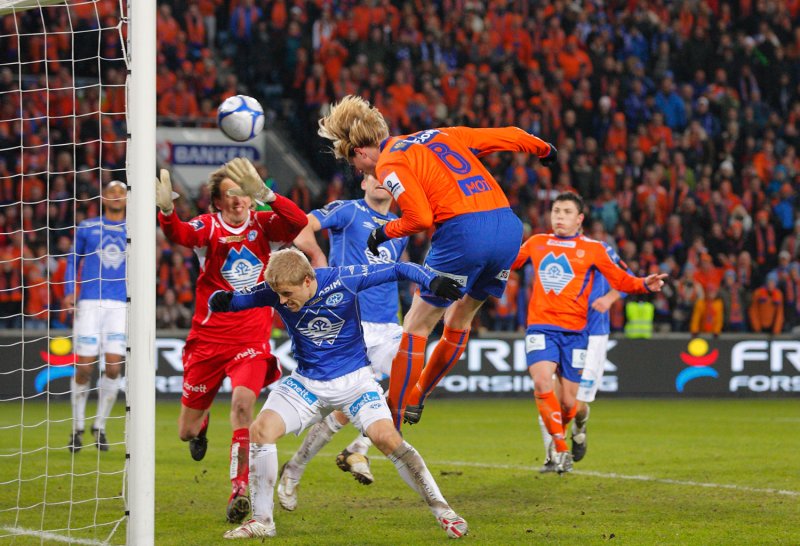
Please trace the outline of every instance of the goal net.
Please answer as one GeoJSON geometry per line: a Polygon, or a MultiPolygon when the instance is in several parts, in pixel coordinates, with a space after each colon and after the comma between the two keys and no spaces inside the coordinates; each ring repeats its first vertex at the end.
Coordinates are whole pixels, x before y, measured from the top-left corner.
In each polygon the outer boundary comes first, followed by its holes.
{"type": "Polygon", "coordinates": [[[126,100],[128,18],[126,4],[119,0],[0,0],[0,543],[122,544],[126,543],[128,450],[126,446],[126,255],[125,216],[127,135],[126,100]],[[121,320],[108,303],[115,301],[114,278],[121,287],[121,320]],[[77,308],[95,300],[95,307],[81,307],[82,332],[75,331],[77,308]],[[76,371],[82,362],[92,375],[81,385],[76,371]],[[88,400],[81,411],[81,402],[70,403],[73,390],[88,400]],[[118,193],[110,200],[104,191],[114,180],[118,193]],[[83,427],[84,431],[77,445],[73,433],[83,427]],[[107,271],[121,271],[121,275],[109,277],[107,271]],[[113,368],[122,371],[113,379],[113,368]]]}

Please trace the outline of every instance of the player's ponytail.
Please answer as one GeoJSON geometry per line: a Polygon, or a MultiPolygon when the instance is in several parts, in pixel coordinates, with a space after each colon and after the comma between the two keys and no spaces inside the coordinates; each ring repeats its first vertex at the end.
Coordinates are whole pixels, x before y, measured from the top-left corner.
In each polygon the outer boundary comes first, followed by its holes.
{"type": "Polygon", "coordinates": [[[332,107],[328,115],[320,119],[318,132],[319,136],[332,141],[331,149],[337,159],[342,159],[346,160],[353,156],[354,148],[376,146],[389,135],[388,125],[380,111],[360,96],[348,95],[332,107]]]}

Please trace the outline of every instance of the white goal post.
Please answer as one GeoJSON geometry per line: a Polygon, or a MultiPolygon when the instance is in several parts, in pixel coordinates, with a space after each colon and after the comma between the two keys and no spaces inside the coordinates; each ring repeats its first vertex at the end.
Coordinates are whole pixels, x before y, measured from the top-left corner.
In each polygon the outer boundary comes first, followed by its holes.
{"type": "MultiPolygon", "coordinates": [[[[153,545],[155,538],[155,365],[156,263],[155,179],[156,167],[156,0],[0,0],[0,151],[0,347],[4,362],[0,362],[0,543],[10,542],[153,545]],[[78,356],[71,317],[77,314],[63,288],[72,285],[67,263],[78,263],[92,254],[105,268],[109,259],[124,264],[127,287],[127,342],[115,410],[98,421],[103,387],[88,385],[78,419],[69,398],[81,358],[94,358],[93,374],[103,367],[103,357],[78,356]],[[127,181],[127,202],[120,225],[126,233],[110,258],[103,242],[82,254],[74,243],[81,225],[98,226],[101,239],[107,224],[96,220],[107,210],[99,191],[112,180],[127,181]],[[64,250],[60,244],[68,238],[75,250],[64,250]],[[107,418],[109,427],[107,443],[103,435],[107,418]],[[84,434],[83,445],[76,438],[77,432],[84,434]]],[[[75,273],[75,284],[91,283],[75,273]]]]}

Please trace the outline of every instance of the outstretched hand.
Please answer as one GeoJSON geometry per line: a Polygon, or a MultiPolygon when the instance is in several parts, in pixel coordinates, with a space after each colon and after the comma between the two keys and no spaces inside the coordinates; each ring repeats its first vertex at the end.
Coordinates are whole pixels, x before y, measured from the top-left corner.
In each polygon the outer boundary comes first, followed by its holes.
{"type": "Polygon", "coordinates": [[[462,297],[461,286],[457,281],[449,277],[441,276],[436,276],[430,283],[429,288],[436,296],[453,301],[460,299],[462,297]]]}
{"type": "Polygon", "coordinates": [[[213,312],[226,312],[230,311],[231,301],[234,294],[232,291],[216,290],[209,298],[208,305],[209,310],[213,312]]]}
{"type": "Polygon", "coordinates": [[[665,280],[663,280],[669,276],[667,273],[663,273],[659,274],[652,274],[647,276],[644,280],[645,284],[650,291],[655,292],[660,292],[665,283],[665,280]]]}
{"type": "Polygon", "coordinates": [[[547,167],[551,167],[552,165],[556,163],[558,156],[558,151],[553,144],[547,143],[550,149],[547,155],[541,158],[540,157],[540,162],[543,166],[547,167]]]}
{"type": "Polygon", "coordinates": [[[156,203],[159,209],[165,214],[169,214],[174,210],[173,200],[179,197],[179,195],[173,191],[169,171],[166,169],[160,169],[160,178],[156,178],[156,203]]]}
{"type": "Polygon", "coordinates": [[[249,159],[240,157],[233,159],[225,164],[226,174],[231,180],[241,187],[245,194],[260,203],[270,203],[274,201],[276,196],[272,189],[266,186],[255,167],[249,159]]]}

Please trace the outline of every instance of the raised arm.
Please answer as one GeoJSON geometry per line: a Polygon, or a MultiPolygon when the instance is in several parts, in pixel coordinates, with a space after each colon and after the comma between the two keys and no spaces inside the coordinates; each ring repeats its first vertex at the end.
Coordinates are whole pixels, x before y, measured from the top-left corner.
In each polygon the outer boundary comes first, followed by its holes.
{"type": "Polygon", "coordinates": [[[321,230],[321,225],[319,221],[313,213],[307,214],[308,224],[303,228],[294,241],[294,245],[309,257],[312,267],[316,268],[328,266],[327,258],[317,242],[315,233],[321,230]]]}
{"type": "Polygon", "coordinates": [[[449,277],[439,276],[426,269],[414,263],[395,263],[391,264],[381,264],[339,267],[341,281],[349,290],[355,293],[370,287],[398,280],[409,280],[429,290],[438,296],[452,300],[459,299],[462,295],[459,283],[449,277]]]}
{"type": "Polygon", "coordinates": [[[482,128],[450,127],[442,130],[455,137],[468,146],[476,156],[481,157],[500,151],[514,151],[531,153],[542,159],[548,157],[555,148],[550,144],[535,136],[517,127],[510,126],[502,128],[482,128]]]}
{"type": "Polygon", "coordinates": [[[279,298],[266,282],[262,282],[250,288],[242,291],[230,291],[218,290],[211,294],[208,300],[209,314],[213,312],[236,312],[258,307],[277,306],[279,302],[279,298]]]}
{"type": "Polygon", "coordinates": [[[308,219],[305,213],[291,200],[274,193],[274,200],[269,203],[273,211],[256,212],[256,216],[257,220],[263,231],[271,241],[290,243],[294,240],[308,223],[308,219]]]}

